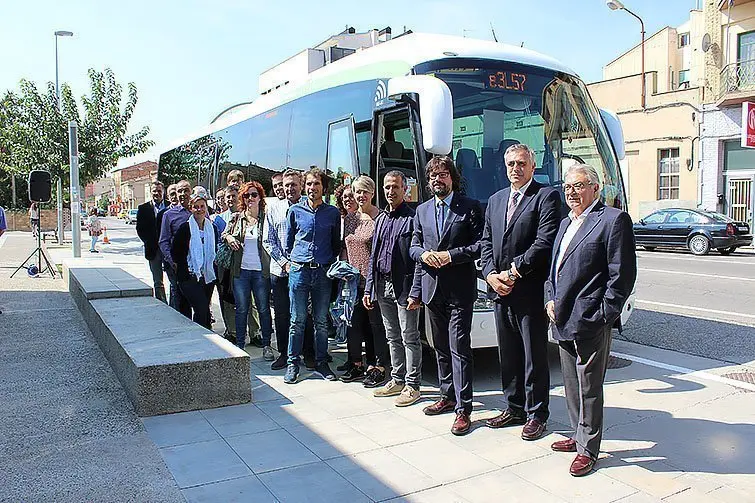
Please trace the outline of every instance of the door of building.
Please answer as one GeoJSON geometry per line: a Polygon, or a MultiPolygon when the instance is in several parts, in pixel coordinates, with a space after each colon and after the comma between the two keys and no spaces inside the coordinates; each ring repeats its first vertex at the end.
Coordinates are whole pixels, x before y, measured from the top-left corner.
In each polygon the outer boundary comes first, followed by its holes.
{"type": "Polygon", "coordinates": [[[753,196],[753,177],[739,178],[729,178],[728,181],[727,215],[734,220],[742,222],[747,222],[752,228],[753,218],[753,206],[752,202],[753,196]]]}

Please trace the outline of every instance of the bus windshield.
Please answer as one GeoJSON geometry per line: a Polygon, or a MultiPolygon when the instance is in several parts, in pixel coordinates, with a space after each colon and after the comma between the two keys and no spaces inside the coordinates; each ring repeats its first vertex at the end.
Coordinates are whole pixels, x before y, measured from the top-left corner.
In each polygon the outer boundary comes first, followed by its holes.
{"type": "Polygon", "coordinates": [[[537,166],[534,177],[539,183],[560,187],[564,171],[573,163],[586,163],[596,168],[601,179],[603,201],[610,206],[625,208],[624,193],[617,161],[598,112],[581,81],[572,76],[546,69],[488,60],[460,60],[446,60],[424,64],[416,73],[429,73],[445,81],[452,93],[454,109],[452,157],[462,174],[462,188],[469,197],[477,198],[484,205],[493,193],[509,185],[503,157],[507,148],[516,143],[525,143],[535,151],[537,166]]]}

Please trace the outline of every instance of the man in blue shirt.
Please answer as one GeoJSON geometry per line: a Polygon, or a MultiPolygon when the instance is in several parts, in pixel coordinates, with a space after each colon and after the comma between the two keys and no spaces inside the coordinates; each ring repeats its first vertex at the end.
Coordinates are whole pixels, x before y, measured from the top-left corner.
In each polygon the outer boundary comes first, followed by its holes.
{"type": "Polygon", "coordinates": [[[166,266],[166,272],[170,285],[170,306],[187,316],[191,317],[191,307],[188,301],[180,291],[176,275],[176,266],[173,260],[171,252],[172,243],[177,229],[192,216],[188,209],[190,204],[191,186],[187,180],[181,180],[176,184],[177,204],[166,210],[162,217],[158,244],[166,266]]]}
{"type": "Polygon", "coordinates": [[[286,237],[286,253],[290,261],[288,265],[290,298],[292,302],[292,317],[289,337],[288,356],[288,366],[283,381],[289,384],[296,383],[299,372],[299,361],[303,346],[308,301],[311,296],[312,310],[315,327],[315,371],[328,380],[335,381],[336,377],[327,363],[328,327],[328,310],[331,294],[331,281],[326,275],[328,268],[337,258],[341,250],[340,215],[338,209],[324,202],[323,196],[328,180],[324,171],[313,167],[305,175],[305,188],[307,199],[290,207],[288,211],[288,227],[286,237]]]}

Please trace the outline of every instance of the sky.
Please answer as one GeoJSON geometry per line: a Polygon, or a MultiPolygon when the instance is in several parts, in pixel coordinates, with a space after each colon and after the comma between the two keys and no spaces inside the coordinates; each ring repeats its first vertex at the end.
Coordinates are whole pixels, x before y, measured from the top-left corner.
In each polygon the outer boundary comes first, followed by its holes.
{"type": "MultiPolygon", "coordinates": [[[[391,26],[395,36],[405,28],[418,32],[436,33],[492,40],[491,24],[500,42],[523,46],[556,58],[571,68],[588,83],[601,79],[603,66],[640,41],[640,29],[637,20],[625,12],[608,10],[604,0],[384,0],[380,2],[349,1],[161,0],[118,2],[95,0],[0,0],[0,92],[17,88],[21,78],[33,81],[41,88],[55,79],[55,30],[73,31],[75,36],[58,39],[60,82],[69,82],[78,101],[88,90],[87,69],[112,68],[119,83],[135,82],[139,98],[130,128],[134,131],[149,125],[150,138],[160,146],[202,128],[227,106],[256,98],[259,73],[351,26],[359,32],[391,26]]],[[[625,6],[643,18],[648,36],[664,27],[682,25],[699,2],[695,0],[624,0],[625,6]]]]}

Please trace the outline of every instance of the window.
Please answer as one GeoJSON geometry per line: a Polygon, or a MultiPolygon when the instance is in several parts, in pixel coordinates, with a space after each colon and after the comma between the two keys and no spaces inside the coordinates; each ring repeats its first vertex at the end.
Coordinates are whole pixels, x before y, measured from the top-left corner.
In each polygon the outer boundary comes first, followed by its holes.
{"type": "Polygon", "coordinates": [[[659,150],[659,188],[658,199],[679,199],[679,149],[677,148],[659,150]]]}
{"type": "Polygon", "coordinates": [[[668,219],[668,224],[680,224],[693,223],[698,222],[694,214],[688,211],[677,211],[672,213],[668,219]]]}
{"type": "Polygon", "coordinates": [[[646,224],[659,224],[664,222],[667,214],[664,212],[658,212],[654,213],[643,219],[646,224]]]}
{"type": "Polygon", "coordinates": [[[689,83],[689,71],[688,69],[686,70],[680,70],[679,73],[679,86],[681,86],[685,84],[685,83],[689,83]]]}
{"type": "Polygon", "coordinates": [[[687,33],[685,33],[679,34],[679,48],[684,47],[689,45],[690,41],[690,35],[688,31],[687,33]]]}

